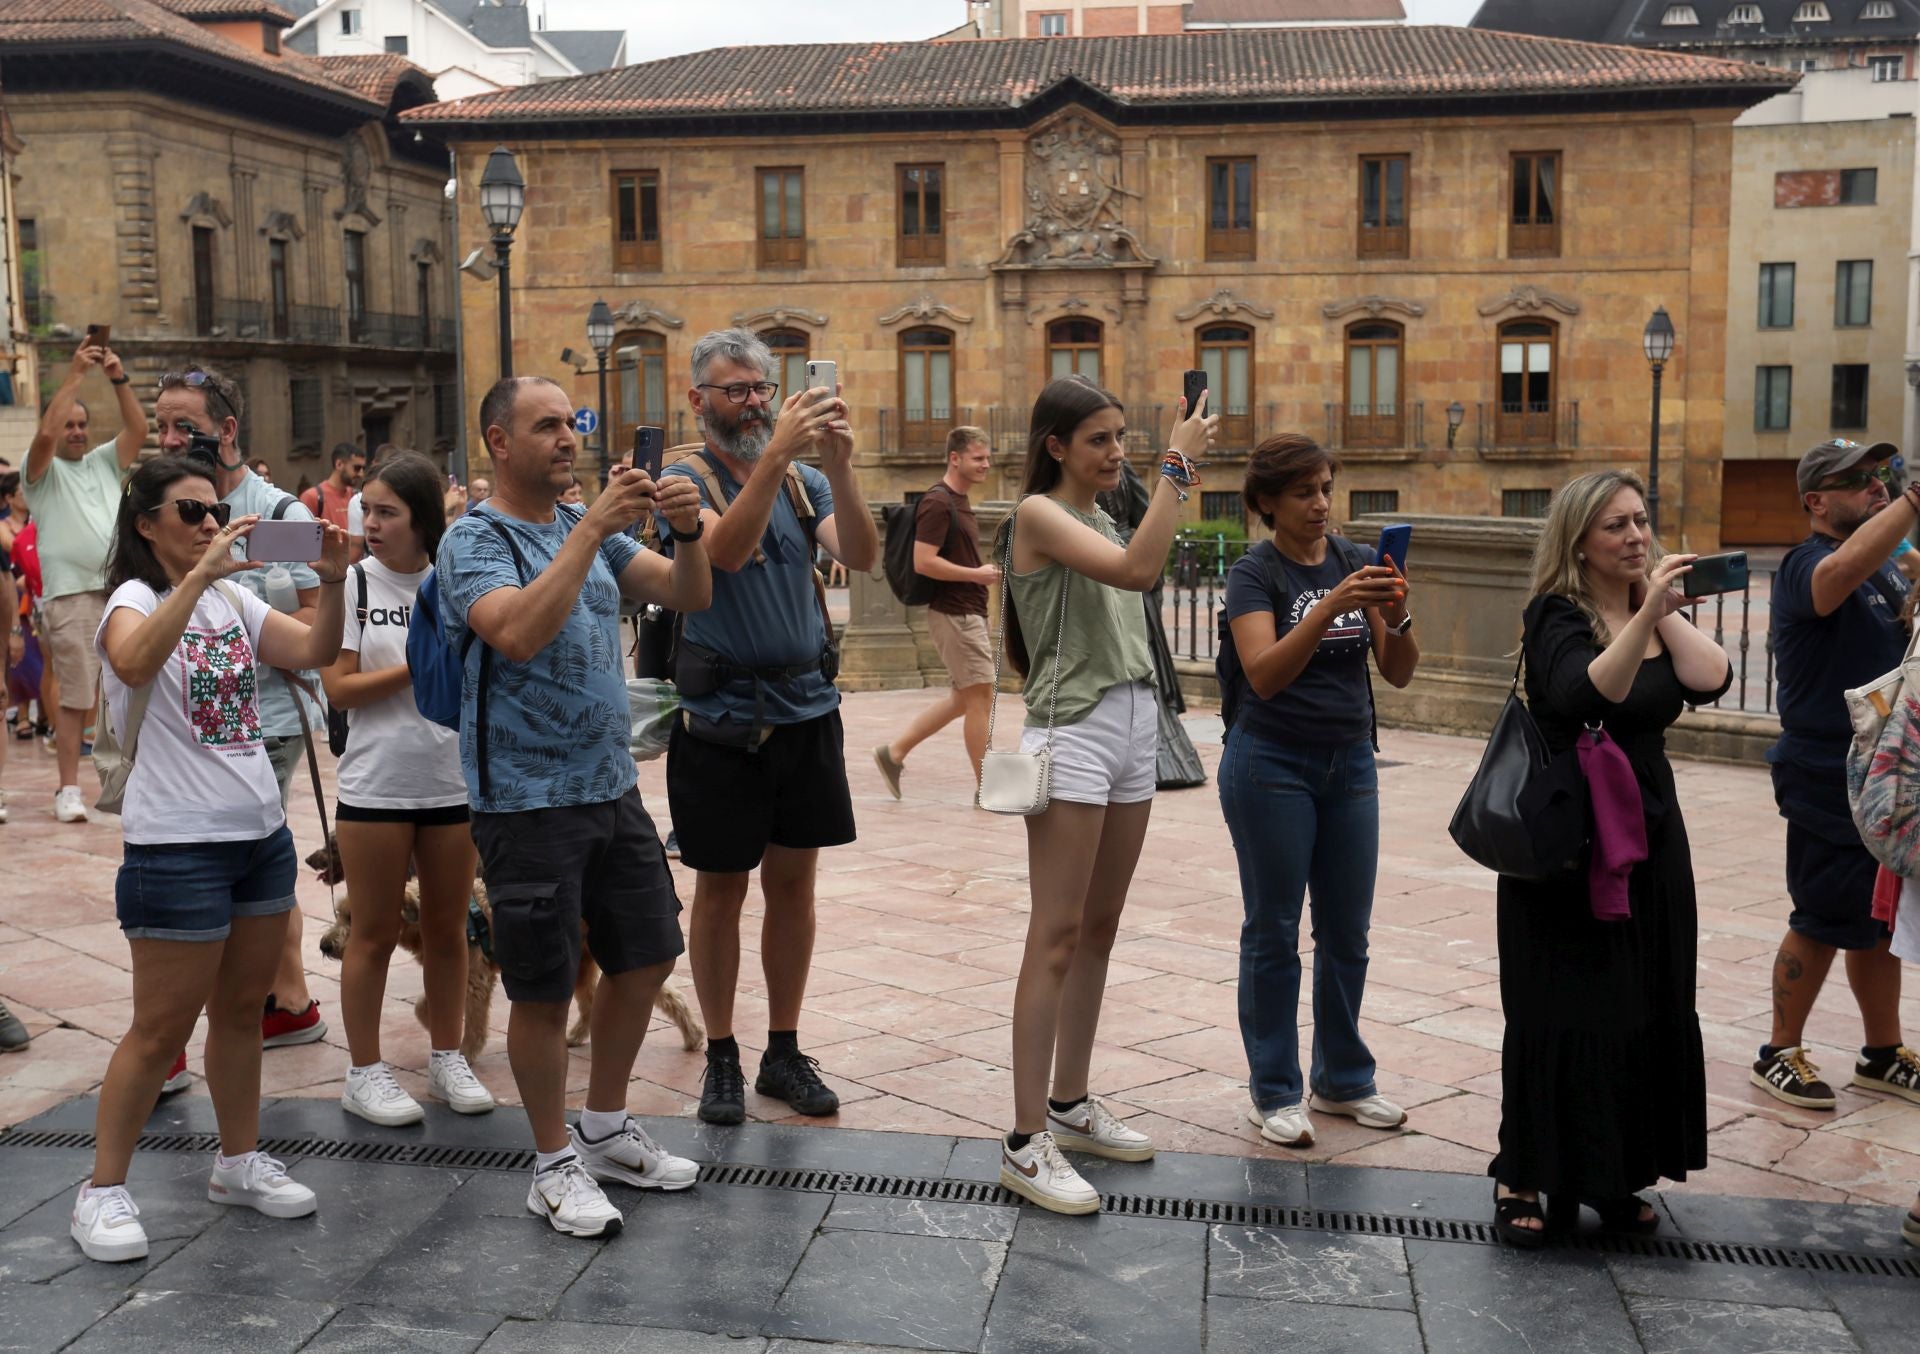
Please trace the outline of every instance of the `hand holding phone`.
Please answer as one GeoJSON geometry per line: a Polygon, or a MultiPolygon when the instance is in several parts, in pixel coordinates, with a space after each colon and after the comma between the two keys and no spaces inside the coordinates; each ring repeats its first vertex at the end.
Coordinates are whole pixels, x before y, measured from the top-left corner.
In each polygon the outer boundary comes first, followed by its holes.
{"type": "Polygon", "coordinates": [[[825,389],[830,397],[837,397],[839,392],[837,377],[837,363],[833,361],[809,361],[806,366],[806,381],[808,389],[825,389]]]}
{"type": "Polygon", "coordinates": [[[1390,524],[1382,529],[1377,550],[1377,559],[1383,564],[1390,561],[1403,575],[1406,571],[1406,556],[1410,543],[1412,528],[1410,524],[1390,524]]]}
{"type": "Polygon", "coordinates": [[[1202,369],[1189,369],[1183,373],[1183,397],[1187,415],[1190,416],[1198,406],[1200,396],[1209,389],[1208,373],[1202,369]]]}
{"type": "Polygon", "coordinates": [[[663,468],[664,448],[664,430],[658,427],[640,426],[635,431],[632,467],[642,471],[655,481],[659,479],[663,468]]]}
{"type": "Polygon", "coordinates": [[[1749,582],[1749,566],[1747,552],[1732,552],[1723,554],[1699,557],[1692,562],[1691,568],[1682,581],[1682,595],[1691,598],[1728,592],[1745,590],[1749,582]]]}
{"type": "Polygon", "coordinates": [[[249,561],[267,563],[293,563],[308,564],[321,558],[324,539],[323,523],[311,520],[263,520],[256,523],[246,537],[246,557],[249,561]]]}

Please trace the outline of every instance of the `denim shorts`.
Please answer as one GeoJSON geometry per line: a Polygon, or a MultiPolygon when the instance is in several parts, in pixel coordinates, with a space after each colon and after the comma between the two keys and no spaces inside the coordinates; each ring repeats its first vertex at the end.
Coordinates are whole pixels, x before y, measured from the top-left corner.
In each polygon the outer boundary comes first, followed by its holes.
{"type": "Polygon", "coordinates": [[[265,839],[203,843],[126,844],[116,886],[116,910],[120,925],[128,938],[213,942],[227,939],[233,919],[281,914],[293,909],[298,865],[291,833],[284,825],[265,839]]]}
{"type": "MultiPolygon", "coordinates": [[[[1054,729],[1050,797],[1056,800],[1099,806],[1150,801],[1155,796],[1159,713],[1154,690],[1143,680],[1109,687],[1093,710],[1081,721],[1054,729]]],[[[1048,730],[1029,726],[1022,730],[1021,752],[1035,752],[1047,746],[1048,730]]]]}

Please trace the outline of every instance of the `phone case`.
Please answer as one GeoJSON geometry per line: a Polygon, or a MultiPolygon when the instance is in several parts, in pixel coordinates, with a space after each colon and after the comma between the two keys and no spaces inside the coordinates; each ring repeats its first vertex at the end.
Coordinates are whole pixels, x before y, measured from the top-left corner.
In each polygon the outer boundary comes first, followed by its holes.
{"type": "Polygon", "coordinates": [[[1194,369],[1186,371],[1183,378],[1183,396],[1189,414],[1196,407],[1199,395],[1208,389],[1208,376],[1204,370],[1194,369]]]}

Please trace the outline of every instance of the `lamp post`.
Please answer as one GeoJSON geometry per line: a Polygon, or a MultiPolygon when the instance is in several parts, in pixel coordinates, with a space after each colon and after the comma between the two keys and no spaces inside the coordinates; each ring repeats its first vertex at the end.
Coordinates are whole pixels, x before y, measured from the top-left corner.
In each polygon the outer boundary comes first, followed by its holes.
{"type": "Polygon", "coordinates": [[[492,231],[499,278],[499,368],[502,379],[512,376],[512,335],[509,280],[509,254],[513,233],[524,210],[525,184],[512,154],[503,146],[497,146],[489,157],[480,181],[480,204],[483,217],[492,231]]]}
{"type": "Polygon", "coordinates": [[[1643,348],[1651,367],[1652,383],[1652,408],[1647,506],[1650,528],[1657,538],[1659,527],[1659,447],[1663,375],[1665,363],[1671,358],[1675,344],[1675,330],[1667,311],[1663,306],[1657,308],[1647,323],[1643,335],[1643,348]]]}
{"type": "Polygon", "coordinates": [[[1461,403],[1456,400],[1449,405],[1446,410],[1448,431],[1447,444],[1449,451],[1454,449],[1458,432],[1463,423],[1466,411],[1461,403]]]}
{"type": "Polygon", "coordinates": [[[587,321],[588,342],[595,352],[598,360],[598,402],[597,411],[600,421],[600,470],[603,488],[608,477],[611,460],[609,452],[610,429],[607,414],[607,357],[615,332],[615,322],[611,311],[603,299],[597,299],[591,307],[587,321]]]}

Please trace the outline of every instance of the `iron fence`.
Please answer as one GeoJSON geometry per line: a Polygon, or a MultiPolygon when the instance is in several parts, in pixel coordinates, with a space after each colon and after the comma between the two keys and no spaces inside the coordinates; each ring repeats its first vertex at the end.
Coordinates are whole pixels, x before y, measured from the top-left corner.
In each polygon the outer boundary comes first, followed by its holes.
{"type": "Polygon", "coordinates": [[[333,344],[338,342],[341,334],[341,310],[337,307],[297,304],[288,307],[290,337],[296,341],[314,343],[333,344]]]}

